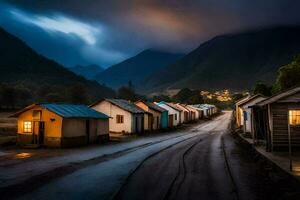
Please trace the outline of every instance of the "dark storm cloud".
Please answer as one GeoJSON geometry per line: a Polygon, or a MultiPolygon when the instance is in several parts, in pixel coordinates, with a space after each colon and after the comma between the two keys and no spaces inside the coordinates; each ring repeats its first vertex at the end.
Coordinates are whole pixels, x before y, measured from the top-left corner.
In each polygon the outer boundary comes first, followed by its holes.
{"type": "Polygon", "coordinates": [[[19,33],[19,36],[28,42],[36,49],[64,64],[70,65],[78,63],[95,63],[105,65],[110,65],[147,48],[156,48],[176,52],[185,52],[198,46],[201,42],[220,34],[235,32],[253,28],[277,25],[299,24],[300,20],[298,9],[300,5],[300,1],[286,0],[222,0],[174,1],[138,0],[134,1],[70,0],[62,0],[40,1],[28,0],[26,1],[6,1],[7,5],[15,9],[19,12],[25,14],[29,21],[25,22],[21,19],[9,18],[9,14],[5,15],[7,20],[2,20],[2,25],[14,33],[19,33]],[[13,21],[14,26],[6,21],[13,21]],[[33,27],[28,30],[28,26],[33,27]]]}

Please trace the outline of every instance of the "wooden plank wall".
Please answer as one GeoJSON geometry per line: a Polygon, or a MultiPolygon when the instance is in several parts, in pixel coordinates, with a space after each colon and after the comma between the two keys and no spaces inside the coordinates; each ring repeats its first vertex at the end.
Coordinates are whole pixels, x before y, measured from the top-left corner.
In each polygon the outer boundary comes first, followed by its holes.
{"type": "MultiPolygon", "coordinates": [[[[271,105],[271,109],[273,120],[273,148],[282,147],[287,147],[288,145],[288,109],[291,105],[291,103],[276,103],[271,105]]],[[[295,146],[299,146],[300,148],[300,127],[291,127],[291,137],[292,145],[295,146]]]]}

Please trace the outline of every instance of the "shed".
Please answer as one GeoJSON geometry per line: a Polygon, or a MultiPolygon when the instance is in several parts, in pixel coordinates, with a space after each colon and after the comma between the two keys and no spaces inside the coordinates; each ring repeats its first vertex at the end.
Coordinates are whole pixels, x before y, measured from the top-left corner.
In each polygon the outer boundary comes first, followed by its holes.
{"type": "Polygon", "coordinates": [[[83,105],[48,103],[41,103],[37,104],[33,104],[17,112],[13,116],[18,118],[17,143],[21,145],[40,145],[50,147],[68,147],[84,145],[85,144],[101,142],[109,140],[109,122],[108,124],[109,117],[102,113],[96,111],[84,105],[83,105]]]}
{"type": "Polygon", "coordinates": [[[243,125],[244,121],[243,113],[242,109],[240,105],[247,101],[250,97],[250,95],[236,102],[235,107],[236,123],[236,127],[239,128],[243,125]]]}
{"type": "Polygon", "coordinates": [[[145,111],[140,108],[133,103],[126,100],[120,99],[103,99],[89,106],[92,108],[97,111],[104,113],[109,116],[110,116],[109,124],[110,130],[110,132],[115,133],[122,133],[127,134],[140,133],[144,132],[144,129],[145,111]]]}
{"type": "Polygon", "coordinates": [[[187,123],[188,121],[188,119],[189,111],[185,108],[179,104],[178,103],[174,104],[176,103],[168,103],[168,105],[175,109],[179,111],[180,115],[179,113],[179,122],[180,124],[187,123]]]}
{"type": "Polygon", "coordinates": [[[263,100],[267,98],[260,94],[258,94],[250,97],[246,100],[239,104],[239,108],[240,108],[243,114],[243,129],[244,133],[249,134],[253,137],[253,132],[254,134],[253,127],[253,113],[251,107],[257,103],[262,101],[263,100]]]}
{"type": "Polygon", "coordinates": [[[260,114],[255,115],[255,121],[256,133],[261,129],[264,134],[266,142],[266,147],[268,151],[287,150],[289,142],[289,130],[291,137],[291,144],[293,148],[297,147],[298,149],[300,146],[300,87],[296,87],[291,89],[272,96],[256,104],[257,105],[252,107],[260,114]],[[261,127],[259,121],[262,121],[265,126],[261,127]]]}
{"type": "Polygon", "coordinates": [[[138,107],[139,107],[143,109],[143,110],[152,114],[153,115],[152,126],[152,130],[157,130],[162,128],[164,129],[168,127],[168,111],[165,109],[151,102],[143,101],[144,100],[140,100],[135,103],[138,107]]]}
{"type": "Polygon", "coordinates": [[[169,103],[162,101],[161,102],[155,103],[157,105],[167,110],[168,112],[168,127],[172,127],[177,126],[180,124],[179,115],[180,117],[180,110],[179,110],[175,107],[171,106],[169,103]]]}

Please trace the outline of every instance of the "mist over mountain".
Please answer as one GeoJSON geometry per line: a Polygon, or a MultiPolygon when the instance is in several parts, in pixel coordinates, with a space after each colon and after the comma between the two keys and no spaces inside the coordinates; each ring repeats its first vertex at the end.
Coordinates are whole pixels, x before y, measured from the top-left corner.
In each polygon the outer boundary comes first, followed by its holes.
{"type": "Polygon", "coordinates": [[[183,56],[182,54],[176,54],[170,53],[149,49],[148,49],[122,62],[112,66],[101,72],[95,76],[95,80],[108,86],[114,88],[118,88],[124,85],[127,85],[130,80],[135,87],[140,87],[141,81],[157,71],[162,69],[167,66],[173,63],[183,56]]]}
{"type": "Polygon", "coordinates": [[[230,34],[216,37],[202,44],[197,48],[176,62],[158,71],[147,78],[143,82],[141,91],[158,91],[168,89],[186,88],[185,87],[201,89],[222,89],[227,88],[235,90],[243,90],[251,88],[257,81],[263,81],[267,83],[272,83],[275,79],[278,68],[283,65],[289,62],[296,54],[300,53],[300,26],[284,27],[279,27],[263,29],[234,34],[230,34]]]}

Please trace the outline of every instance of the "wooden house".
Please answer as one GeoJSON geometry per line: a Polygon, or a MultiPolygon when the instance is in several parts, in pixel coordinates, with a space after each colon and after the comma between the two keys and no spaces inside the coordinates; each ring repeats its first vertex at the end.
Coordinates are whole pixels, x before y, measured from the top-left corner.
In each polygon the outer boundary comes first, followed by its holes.
{"type": "Polygon", "coordinates": [[[187,105],[191,108],[194,109],[198,112],[198,116],[196,113],[196,118],[198,119],[202,119],[204,116],[204,109],[200,108],[201,107],[197,107],[194,105],[187,105]]]}
{"type": "Polygon", "coordinates": [[[257,103],[262,101],[263,100],[267,98],[262,95],[258,94],[250,97],[246,100],[239,104],[239,108],[240,108],[243,114],[243,130],[245,134],[250,134],[251,137],[253,137],[253,115],[251,107],[257,103]]]}
{"type": "Polygon", "coordinates": [[[250,97],[251,96],[248,96],[236,102],[235,107],[235,113],[236,123],[236,127],[239,128],[243,125],[244,121],[243,113],[242,109],[240,105],[247,101],[250,97]]]}
{"type": "Polygon", "coordinates": [[[96,111],[84,105],[65,104],[43,103],[38,104],[33,104],[17,112],[12,116],[18,118],[17,143],[24,146],[38,146],[40,145],[50,147],[69,147],[82,145],[92,143],[101,142],[109,140],[109,117],[102,113],[96,111]]]}
{"type": "Polygon", "coordinates": [[[168,111],[165,109],[151,102],[143,101],[144,100],[140,100],[135,103],[138,107],[139,107],[145,111],[150,113],[153,115],[153,119],[151,123],[151,129],[154,130],[158,130],[162,128],[165,129],[168,127],[168,111]]]}
{"type": "Polygon", "coordinates": [[[191,121],[195,121],[200,119],[200,115],[202,111],[198,110],[194,107],[187,105],[184,106],[190,111],[190,119],[191,121]]]}
{"type": "Polygon", "coordinates": [[[168,127],[171,128],[175,126],[178,126],[180,123],[180,118],[179,120],[180,113],[181,111],[175,107],[170,105],[169,103],[162,101],[160,102],[156,102],[155,104],[167,110],[168,112],[168,127]]]}
{"type": "Polygon", "coordinates": [[[109,123],[109,127],[110,132],[115,133],[122,133],[127,134],[140,133],[144,132],[145,112],[145,111],[140,108],[133,103],[126,100],[120,99],[103,99],[91,105],[90,107],[97,111],[101,112],[109,116],[110,116],[109,123]]]}
{"type": "Polygon", "coordinates": [[[294,149],[296,147],[299,148],[300,146],[300,86],[292,89],[282,92],[264,100],[258,103],[252,107],[254,114],[254,132],[255,137],[262,136],[266,141],[266,147],[268,151],[286,150],[289,145],[289,134],[291,139],[291,145],[294,149]]]}
{"type": "Polygon", "coordinates": [[[191,106],[201,109],[203,112],[203,116],[204,118],[208,118],[212,115],[212,111],[211,107],[207,104],[196,104],[191,106]]]}
{"type": "Polygon", "coordinates": [[[174,104],[176,103],[168,103],[170,106],[178,110],[179,111],[180,111],[179,119],[180,123],[180,124],[187,123],[189,120],[189,109],[188,111],[185,107],[178,103],[174,104]]]}

